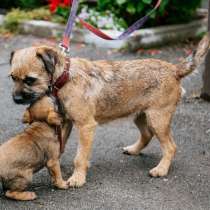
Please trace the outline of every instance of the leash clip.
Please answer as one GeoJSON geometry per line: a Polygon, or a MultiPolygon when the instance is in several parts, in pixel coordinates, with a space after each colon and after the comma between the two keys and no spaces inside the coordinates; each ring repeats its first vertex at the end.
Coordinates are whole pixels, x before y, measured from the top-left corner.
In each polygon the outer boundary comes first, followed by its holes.
{"type": "Polygon", "coordinates": [[[65,47],[61,42],[59,45],[59,49],[60,48],[62,53],[67,56],[68,55],[69,57],[70,53],[70,48],[68,47],[69,48],[65,47]]]}

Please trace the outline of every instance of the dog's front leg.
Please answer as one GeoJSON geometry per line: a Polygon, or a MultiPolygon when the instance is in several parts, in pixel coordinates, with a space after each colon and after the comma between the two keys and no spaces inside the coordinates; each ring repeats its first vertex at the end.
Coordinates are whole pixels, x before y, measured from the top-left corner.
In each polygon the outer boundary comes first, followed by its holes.
{"type": "Polygon", "coordinates": [[[54,184],[57,188],[62,189],[67,189],[68,187],[68,186],[67,182],[63,180],[61,173],[60,163],[59,160],[51,159],[47,161],[47,167],[52,178],[54,184]]]}
{"type": "Polygon", "coordinates": [[[89,159],[91,154],[92,144],[96,126],[96,122],[94,121],[86,125],[84,125],[78,126],[79,130],[79,137],[80,135],[79,143],[76,156],[74,160],[74,164],[75,168],[72,176],[68,179],[69,186],[74,187],[79,187],[85,184],[86,180],[86,175],[89,164],[89,159]]]}

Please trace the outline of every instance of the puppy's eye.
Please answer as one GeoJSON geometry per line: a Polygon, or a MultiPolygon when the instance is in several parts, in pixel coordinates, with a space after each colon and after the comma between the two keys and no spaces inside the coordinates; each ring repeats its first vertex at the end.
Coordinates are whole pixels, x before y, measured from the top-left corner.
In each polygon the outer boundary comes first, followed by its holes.
{"type": "Polygon", "coordinates": [[[13,81],[17,81],[17,78],[15,76],[11,75],[10,75],[13,81]]]}
{"type": "Polygon", "coordinates": [[[38,78],[30,77],[29,76],[27,77],[22,81],[29,86],[32,86],[37,79],[38,78]]]}

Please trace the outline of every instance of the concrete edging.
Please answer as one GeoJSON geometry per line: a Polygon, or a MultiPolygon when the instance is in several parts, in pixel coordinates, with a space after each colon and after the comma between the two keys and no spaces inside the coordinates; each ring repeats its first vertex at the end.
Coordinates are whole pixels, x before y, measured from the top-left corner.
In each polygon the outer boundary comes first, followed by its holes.
{"type": "MultiPolygon", "coordinates": [[[[103,40],[85,29],[80,29],[75,27],[72,36],[72,41],[77,42],[81,42],[89,44],[93,44],[99,47],[108,48],[113,48],[118,49],[126,47],[130,50],[135,50],[142,47],[145,48],[154,47],[160,45],[166,44],[172,42],[181,41],[190,38],[194,38],[198,37],[202,33],[207,32],[207,18],[202,18],[204,19],[193,21],[191,23],[176,25],[156,27],[147,29],[142,29],[135,32],[133,34],[130,38],[126,40],[114,41],[109,41],[103,40]]],[[[31,21],[27,21],[23,22],[20,26],[20,30],[22,33],[29,34],[46,37],[54,36],[60,36],[63,32],[65,27],[62,25],[46,21],[37,21],[33,20],[31,21]]],[[[110,35],[114,37],[120,34],[120,31],[104,30],[103,31],[110,35]]]]}

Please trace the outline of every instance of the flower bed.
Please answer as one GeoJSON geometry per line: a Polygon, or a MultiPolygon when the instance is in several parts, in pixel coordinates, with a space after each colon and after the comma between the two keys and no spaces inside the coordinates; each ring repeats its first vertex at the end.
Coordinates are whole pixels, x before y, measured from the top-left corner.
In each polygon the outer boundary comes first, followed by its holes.
{"type": "MultiPolygon", "coordinates": [[[[81,1],[79,10],[79,14],[86,20],[90,22],[95,26],[99,27],[103,29],[126,28],[137,20],[144,15],[153,8],[157,1],[158,0],[98,0],[96,4],[91,4],[84,1],[81,1]],[[103,24],[100,23],[103,22],[103,24]]],[[[196,0],[190,1],[184,0],[162,0],[160,7],[152,14],[149,21],[145,24],[145,28],[163,25],[176,24],[186,23],[196,18],[196,10],[200,5],[202,0],[196,0]]],[[[62,17],[66,20],[69,14],[69,7],[72,0],[49,0],[50,9],[52,13],[58,15],[62,17]]]]}
{"type": "MultiPolygon", "coordinates": [[[[79,6],[78,15],[82,18],[98,28],[112,30],[122,31],[153,8],[157,0],[98,0],[97,2],[93,3],[85,1],[81,1],[79,6]]],[[[14,31],[17,27],[22,21],[34,19],[37,20],[48,20],[57,23],[66,23],[67,19],[69,15],[69,8],[72,0],[18,0],[19,4],[24,8],[35,7],[39,5],[48,1],[48,5],[41,8],[31,10],[15,9],[11,10],[7,15],[5,21],[7,29],[14,31]]],[[[196,18],[196,8],[201,4],[201,0],[186,1],[178,0],[168,0],[163,0],[159,9],[152,14],[149,20],[145,25],[144,28],[150,27],[181,23],[186,23],[196,18]]]]}

